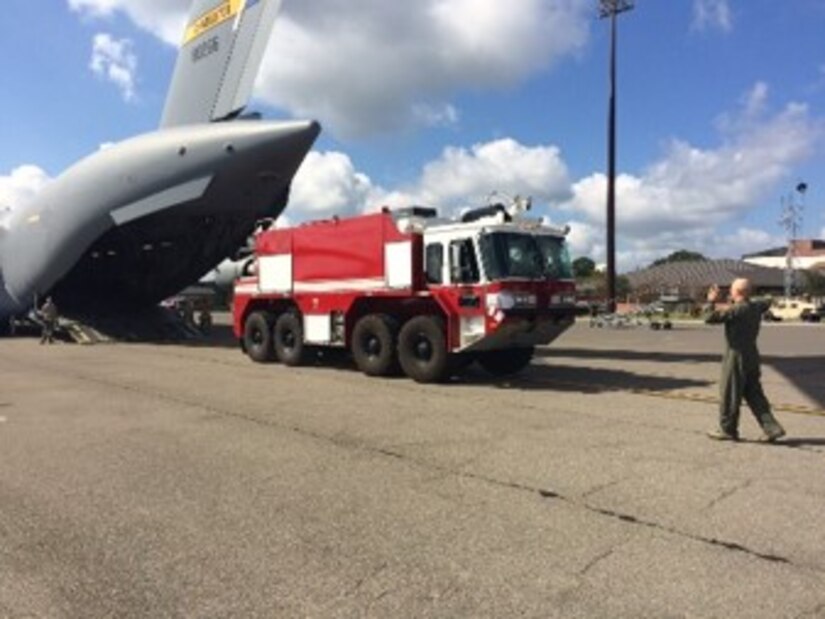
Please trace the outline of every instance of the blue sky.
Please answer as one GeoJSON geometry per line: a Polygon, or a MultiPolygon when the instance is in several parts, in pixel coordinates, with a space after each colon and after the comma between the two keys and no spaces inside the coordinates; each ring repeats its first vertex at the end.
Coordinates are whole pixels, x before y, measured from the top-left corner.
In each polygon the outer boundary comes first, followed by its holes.
{"type": "MultiPolygon", "coordinates": [[[[289,221],[368,210],[384,204],[428,203],[448,210],[483,203],[492,191],[533,195],[537,212],[558,223],[571,223],[573,253],[603,260],[608,23],[597,19],[597,0],[419,0],[410,4],[379,0],[285,0],[257,84],[252,107],[272,118],[316,118],[325,131],[296,179],[286,216],[289,221]]],[[[807,181],[805,236],[825,236],[825,0],[637,0],[635,9],[620,18],[618,244],[620,269],[628,270],[682,247],[727,258],[783,242],[778,202],[802,180],[807,181]]],[[[0,205],[18,206],[72,163],[103,145],[157,128],[189,2],[177,0],[6,0],[0,28],[0,53],[6,61],[0,84],[0,205]]]]}

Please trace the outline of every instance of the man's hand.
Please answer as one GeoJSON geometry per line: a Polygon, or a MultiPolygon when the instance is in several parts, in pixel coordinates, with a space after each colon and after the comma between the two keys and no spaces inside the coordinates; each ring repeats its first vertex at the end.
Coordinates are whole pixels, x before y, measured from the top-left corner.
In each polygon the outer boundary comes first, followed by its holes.
{"type": "Polygon", "coordinates": [[[709,288],[707,295],[707,301],[710,303],[715,303],[718,299],[720,295],[720,291],[718,285],[714,285],[709,288]]]}

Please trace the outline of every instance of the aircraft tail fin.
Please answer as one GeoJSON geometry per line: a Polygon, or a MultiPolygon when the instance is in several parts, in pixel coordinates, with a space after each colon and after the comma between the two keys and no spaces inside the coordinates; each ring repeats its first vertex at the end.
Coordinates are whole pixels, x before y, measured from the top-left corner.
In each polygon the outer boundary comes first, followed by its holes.
{"type": "Polygon", "coordinates": [[[167,127],[216,121],[238,114],[247,104],[266,48],[273,24],[281,5],[281,0],[194,0],[164,110],[161,126],[167,127]]]}

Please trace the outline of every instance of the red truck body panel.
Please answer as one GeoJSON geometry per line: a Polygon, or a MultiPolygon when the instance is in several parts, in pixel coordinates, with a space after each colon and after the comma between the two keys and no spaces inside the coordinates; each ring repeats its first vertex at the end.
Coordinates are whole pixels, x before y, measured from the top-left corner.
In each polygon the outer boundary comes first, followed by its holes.
{"type": "Polygon", "coordinates": [[[412,241],[413,234],[403,234],[399,232],[391,216],[385,212],[348,219],[334,219],[303,225],[292,229],[270,230],[257,236],[256,251],[259,256],[286,254],[291,253],[293,257],[293,280],[303,282],[338,280],[362,280],[383,278],[385,274],[385,259],[384,248],[387,243],[412,241]]]}

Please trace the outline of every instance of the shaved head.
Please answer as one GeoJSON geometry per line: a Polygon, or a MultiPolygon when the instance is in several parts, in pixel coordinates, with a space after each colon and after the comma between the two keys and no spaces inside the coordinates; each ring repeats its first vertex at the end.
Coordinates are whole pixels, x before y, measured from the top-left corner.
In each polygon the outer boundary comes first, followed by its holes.
{"type": "Polygon", "coordinates": [[[731,285],[731,296],[736,300],[742,299],[745,300],[750,297],[751,289],[751,283],[749,279],[745,278],[736,278],[731,285]]]}

